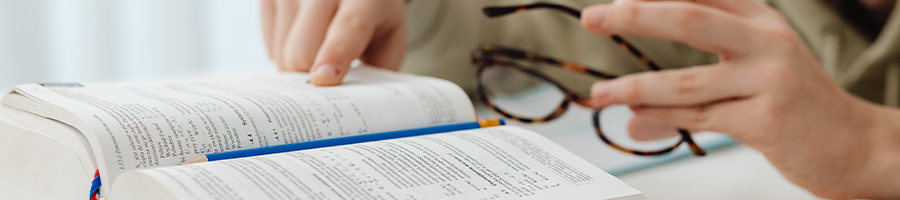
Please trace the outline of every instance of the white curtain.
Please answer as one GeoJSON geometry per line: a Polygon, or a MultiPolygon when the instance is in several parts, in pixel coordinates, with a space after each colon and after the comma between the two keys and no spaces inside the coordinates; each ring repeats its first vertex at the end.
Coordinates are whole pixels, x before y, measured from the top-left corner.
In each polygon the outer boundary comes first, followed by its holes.
{"type": "Polygon", "coordinates": [[[258,0],[0,0],[0,90],[12,84],[36,82],[99,81],[125,81],[133,79],[210,71],[220,71],[275,70],[267,56],[261,33],[258,0]]]}

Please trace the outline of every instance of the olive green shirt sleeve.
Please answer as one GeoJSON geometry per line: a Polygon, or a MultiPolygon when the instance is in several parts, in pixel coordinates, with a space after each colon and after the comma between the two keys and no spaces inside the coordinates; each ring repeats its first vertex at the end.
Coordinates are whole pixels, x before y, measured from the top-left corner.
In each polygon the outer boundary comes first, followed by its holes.
{"type": "Polygon", "coordinates": [[[823,66],[832,76],[836,81],[848,91],[864,99],[889,106],[897,107],[900,93],[900,13],[900,4],[896,4],[889,19],[879,35],[874,41],[869,41],[850,24],[842,18],[835,6],[839,6],[838,1],[830,0],[772,0],[768,3],[781,12],[805,41],[807,45],[823,66]]]}

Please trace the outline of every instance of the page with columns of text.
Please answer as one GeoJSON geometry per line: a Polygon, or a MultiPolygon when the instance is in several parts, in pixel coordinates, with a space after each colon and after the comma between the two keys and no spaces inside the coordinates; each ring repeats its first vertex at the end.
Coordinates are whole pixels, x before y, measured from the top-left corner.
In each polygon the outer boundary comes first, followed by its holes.
{"type": "MultiPolygon", "coordinates": [[[[16,86],[16,92],[74,113],[81,122],[67,122],[86,134],[98,158],[103,183],[112,183],[120,173],[131,170],[174,165],[204,154],[346,136],[475,121],[475,114],[470,101],[462,89],[450,82],[434,78],[405,74],[367,67],[352,69],[341,86],[319,87],[310,84],[308,75],[303,73],[286,73],[245,76],[230,78],[140,83],[82,84],[33,84],[16,86]]],[[[110,187],[103,187],[100,193],[105,195],[110,187]]]]}

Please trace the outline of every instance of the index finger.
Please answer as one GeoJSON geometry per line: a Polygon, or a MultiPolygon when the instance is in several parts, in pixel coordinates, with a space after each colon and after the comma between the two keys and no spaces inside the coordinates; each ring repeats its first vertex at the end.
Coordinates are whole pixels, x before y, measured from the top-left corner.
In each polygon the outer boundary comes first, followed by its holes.
{"type": "Polygon", "coordinates": [[[591,95],[595,102],[595,107],[603,107],[614,104],[642,105],[653,106],[693,106],[733,98],[743,98],[755,95],[758,90],[754,80],[748,77],[748,68],[721,66],[700,66],[688,68],[649,72],[628,75],[616,79],[595,83],[592,89],[591,95]]]}
{"type": "Polygon", "coordinates": [[[582,24],[587,30],[595,33],[635,35],[658,38],[682,42],[694,47],[723,55],[726,59],[734,55],[740,55],[747,51],[748,43],[751,42],[752,26],[751,22],[731,13],[712,7],[685,2],[626,2],[607,5],[595,5],[584,10],[582,16],[582,24]]]}
{"type": "Polygon", "coordinates": [[[616,3],[640,1],[678,1],[689,2],[712,7],[724,10],[730,12],[742,15],[751,15],[763,11],[766,7],[765,5],[759,2],[752,0],[615,0],[616,3]]]}

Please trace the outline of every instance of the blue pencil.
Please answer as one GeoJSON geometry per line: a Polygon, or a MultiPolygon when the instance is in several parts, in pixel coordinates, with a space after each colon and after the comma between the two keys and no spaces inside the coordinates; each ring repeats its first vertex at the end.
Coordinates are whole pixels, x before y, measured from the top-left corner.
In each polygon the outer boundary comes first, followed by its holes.
{"type": "Polygon", "coordinates": [[[471,122],[406,130],[369,134],[319,140],[271,146],[218,153],[208,154],[181,164],[187,164],[238,158],[302,150],[342,145],[374,141],[440,133],[504,125],[506,123],[501,119],[484,119],[477,122],[471,122]]]}

